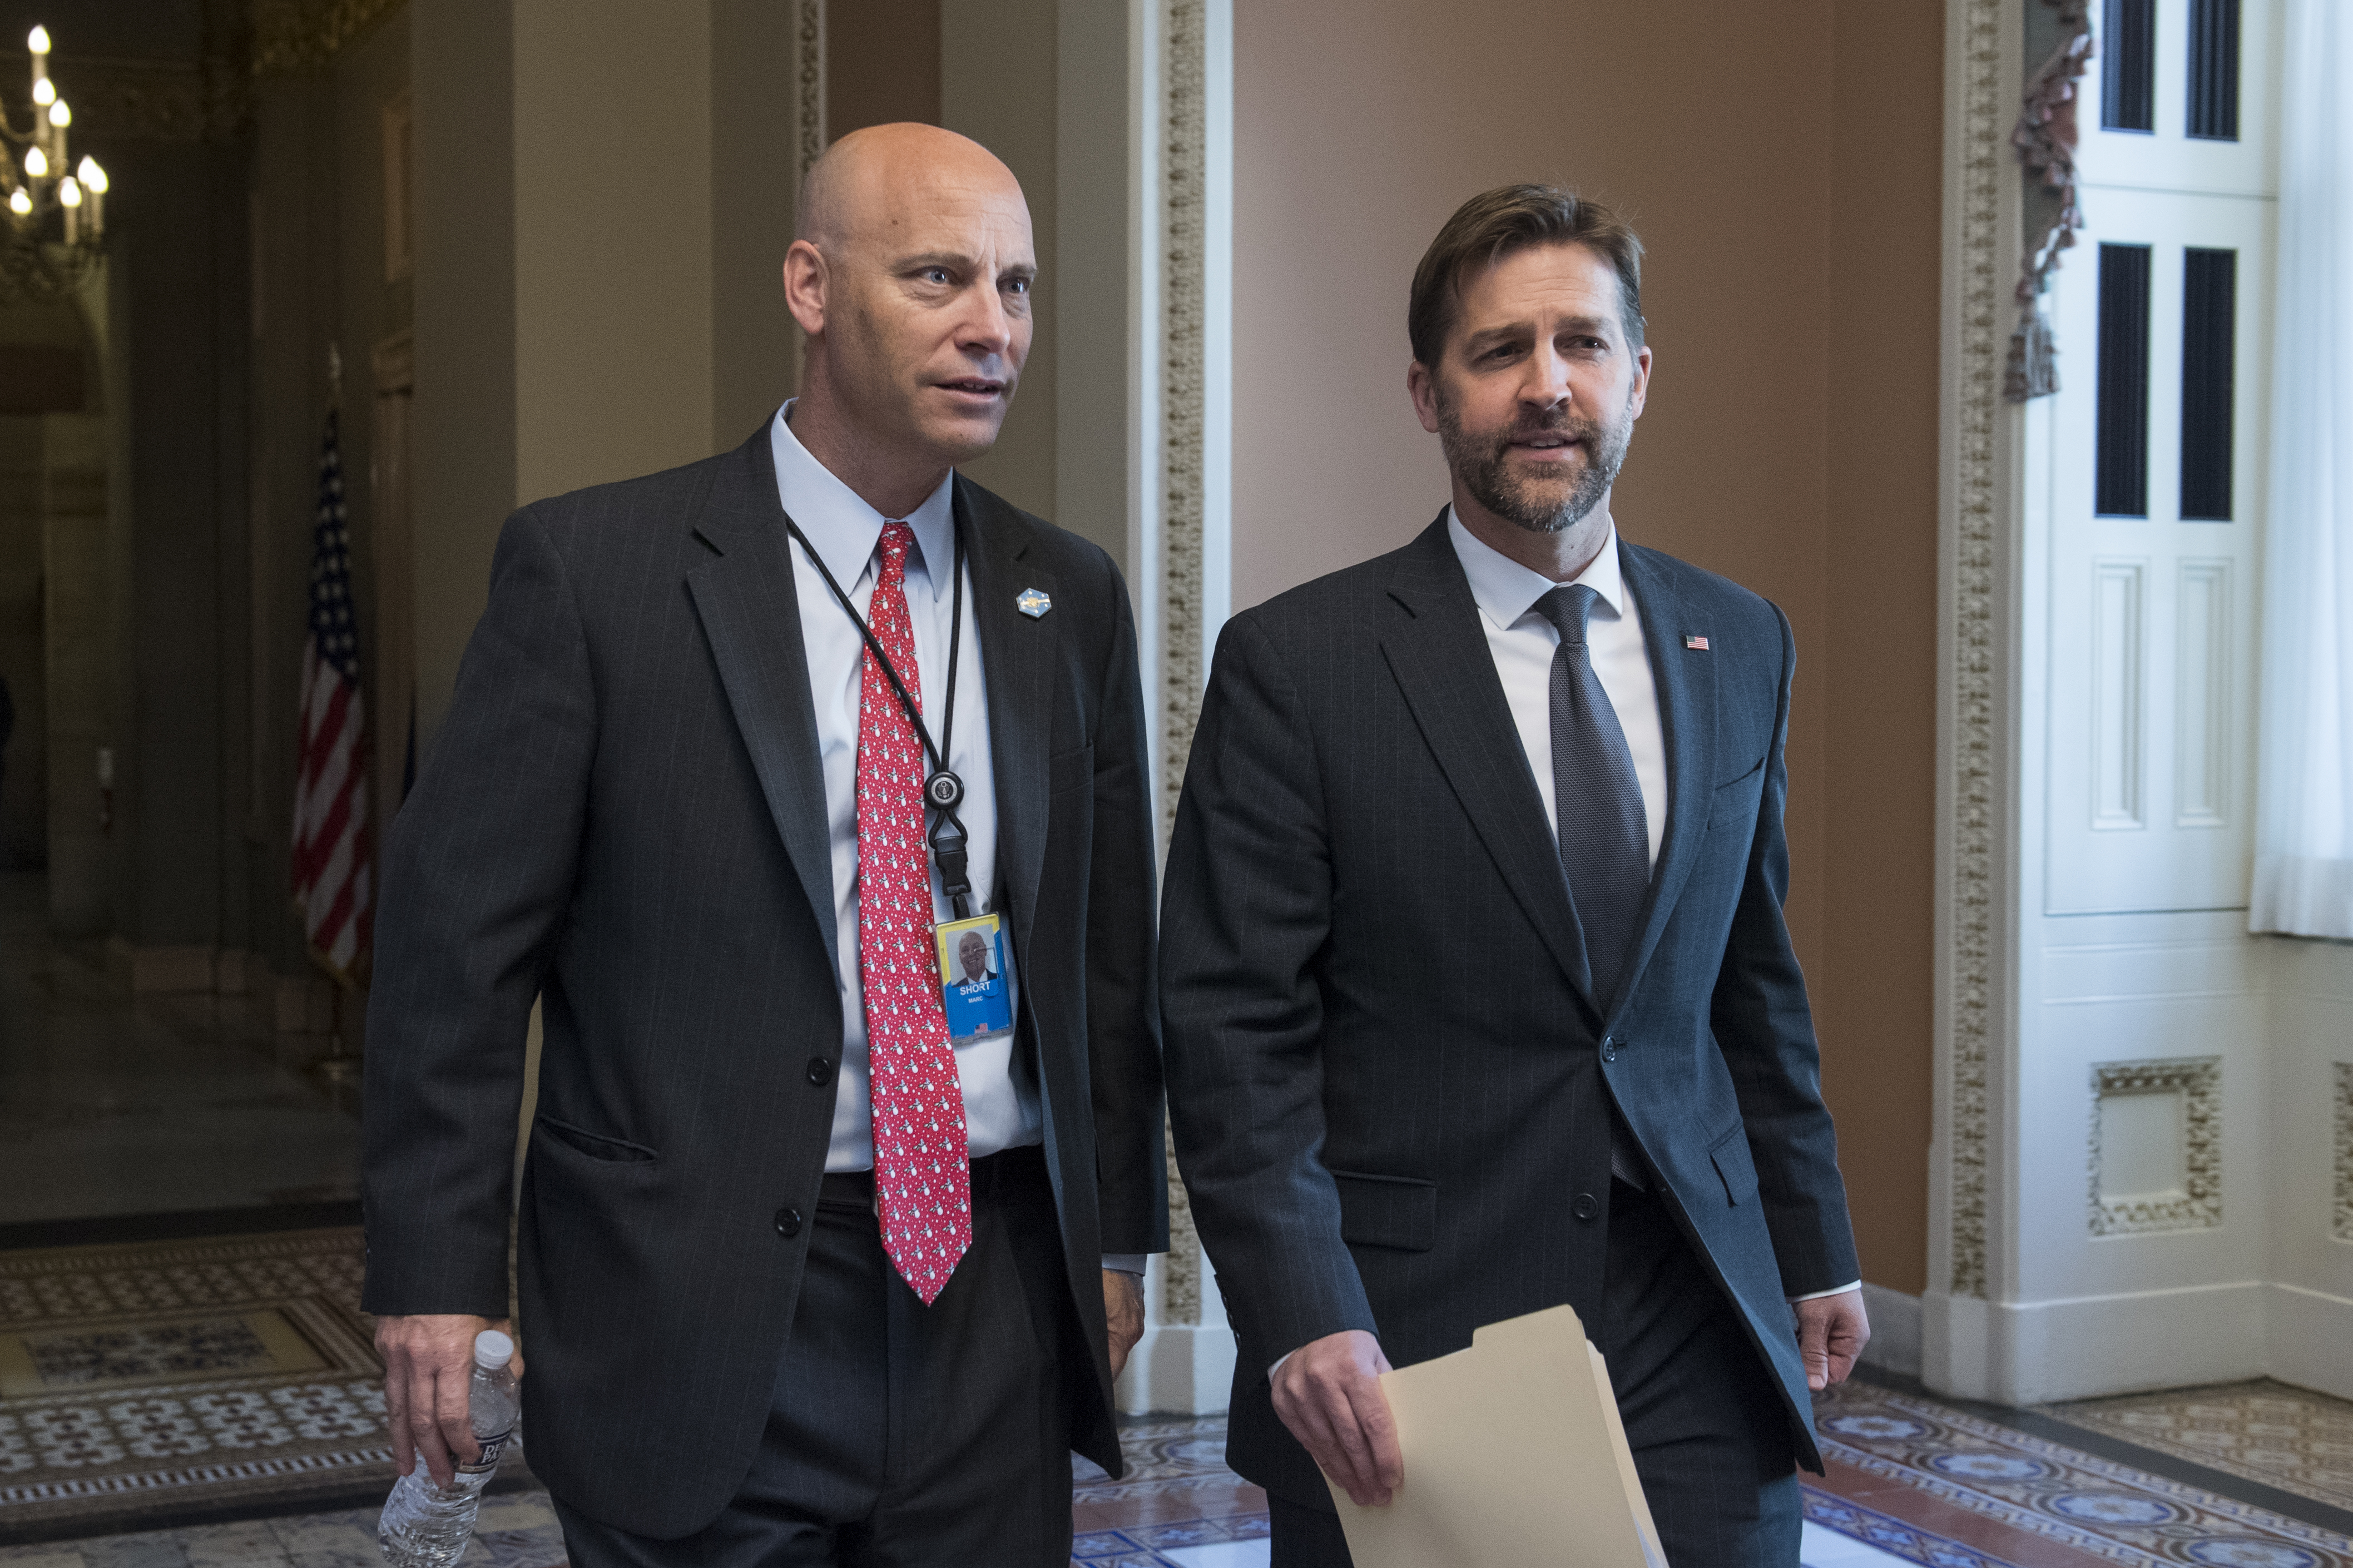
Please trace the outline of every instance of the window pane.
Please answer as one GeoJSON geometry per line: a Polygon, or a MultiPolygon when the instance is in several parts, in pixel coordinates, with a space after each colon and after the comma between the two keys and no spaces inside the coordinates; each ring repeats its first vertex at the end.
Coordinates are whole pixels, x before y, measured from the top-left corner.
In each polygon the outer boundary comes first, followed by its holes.
{"type": "Polygon", "coordinates": [[[2186,521],[2231,521],[2232,515],[2234,359],[2235,350],[2235,250],[2191,248],[2185,251],[2181,437],[2181,517],[2186,521]]]}
{"type": "Polygon", "coordinates": [[[2147,132],[2154,129],[2155,0],[2105,0],[2104,24],[2097,46],[2102,63],[2102,126],[2105,130],[2147,132]]]}
{"type": "Polygon", "coordinates": [[[2189,83],[2187,134],[2193,138],[2236,141],[2239,135],[2239,91],[2241,26],[2241,0],[2189,0],[2189,83]]]}
{"type": "Polygon", "coordinates": [[[2103,244],[2100,247],[2096,408],[2095,511],[2101,515],[2146,517],[2147,497],[2151,252],[2148,246],[2103,244]]]}

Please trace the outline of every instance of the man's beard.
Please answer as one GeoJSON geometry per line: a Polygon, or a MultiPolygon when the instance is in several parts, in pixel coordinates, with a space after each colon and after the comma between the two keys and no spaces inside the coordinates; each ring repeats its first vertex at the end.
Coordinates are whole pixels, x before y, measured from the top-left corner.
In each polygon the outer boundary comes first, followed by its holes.
{"type": "Polygon", "coordinates": [[[1442,448],[1449,465],[1475,500],[1493,514],[1533,532],[1563,532],[1584,520],[1609,492],[1630,446],[1632,423],[1630,401],[1612,424],[1575,417],[1563,409],[1535,424],[1520,423],[1493,437],[1474,437],[1463,431],[1454,401],[1441,391],[1437,400],[1442,448]],[[1514,473],[1508,463],[1511,446],[1535,436],[1556,436],[1582,444],[1586,460],[1565,497],[1553,485],[1531,481],[1514,473]]]}

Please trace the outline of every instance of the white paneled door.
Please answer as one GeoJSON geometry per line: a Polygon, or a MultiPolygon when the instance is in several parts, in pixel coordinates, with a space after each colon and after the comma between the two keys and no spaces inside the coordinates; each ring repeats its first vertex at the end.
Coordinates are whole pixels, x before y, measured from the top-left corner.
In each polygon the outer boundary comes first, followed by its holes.
{"type": "Polygon", "coordinates": [[[2096,102],[2086,105],[2084,232],[2054,281],[2052,314],[2062,324],[2063,384],[2052,411],[2049,589],[2050,677],[2044,912],[2053,915],[2228,909],[2246,904],[2252,847],[2256,565],[2261,535],[2274,205],[2264,146],[2204,142],[2192,169],[2175,168],[2175,184],[2237,171],[2239,188],[2150,188],[2167,167],[2153,153],[2158,135],[2098,132],[2096,102]],[[2137,183],[2103,181],[2111,171],[2137,183]]]}

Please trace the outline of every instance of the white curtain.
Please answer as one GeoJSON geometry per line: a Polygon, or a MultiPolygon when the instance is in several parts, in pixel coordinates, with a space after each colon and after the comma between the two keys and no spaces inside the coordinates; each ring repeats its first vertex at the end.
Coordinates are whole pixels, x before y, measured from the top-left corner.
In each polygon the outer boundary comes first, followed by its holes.
{"type": "Polygon", "coordinates": [[[2353,6],[2345,0],[2288,0],[2284,77],[2264,591],[2255,864],[2250,921],[2252,931],[2353,939],[2353,110],[2344,95],[2353,81],[2353,6]]]}

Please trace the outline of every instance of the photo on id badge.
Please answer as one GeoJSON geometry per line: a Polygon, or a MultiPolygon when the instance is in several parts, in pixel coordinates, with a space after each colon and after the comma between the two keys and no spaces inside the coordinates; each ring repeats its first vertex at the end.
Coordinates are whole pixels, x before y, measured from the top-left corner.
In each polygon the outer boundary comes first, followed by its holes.
{"type": "Polygon", "coordinates": [[[963,1042],[1008,1030],[1011,1026],[1009,986],[1007,983],[1000,915],[988,914],[934,927],[945,1014],[952,1042],[963,1042]]]}

